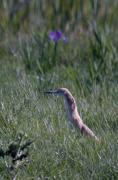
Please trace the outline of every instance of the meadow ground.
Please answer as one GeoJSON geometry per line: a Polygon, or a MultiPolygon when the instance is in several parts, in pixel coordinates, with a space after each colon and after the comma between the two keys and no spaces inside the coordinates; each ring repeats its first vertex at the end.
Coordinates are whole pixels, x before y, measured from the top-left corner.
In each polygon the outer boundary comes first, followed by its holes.
{"type": "Polygon", "coordinates": [[[55,179],[68,180],[117,180],[118,178],[118,38],[118,34],[117,30],[118,26],[117,20],[118,14],[118,5],[117,1],[88,1],[88,3],[78,0],[65,2],[57,0],[53,2],[35,1],[26,1],[30,4],[19,4],[14,1],[0,1],[0,16],[0,180],[22,180],[49,180],[55,179]],[[82,136],[78,129],[69,128],[62,98],[58,97],[44,95],[44,90],[54,89],[59,87],[66,87],[71,91],[77,102],[78,109],[84,122],[92,129],[101,140],[101,142],[97,143],[87,137],[82,136]],[[67,39],[66,43],[62,38],[56,43],[49,39],[49,32],[52,30],[59,30],[59,28],[67,39]],[[20,154],[24,153],[27,157],[21,160],[13,162],[13,159],[8,151],[10,144],[16,144],[12,150],[20,154]],[[28,146],[29,140],[33,142],[28,146]]]}

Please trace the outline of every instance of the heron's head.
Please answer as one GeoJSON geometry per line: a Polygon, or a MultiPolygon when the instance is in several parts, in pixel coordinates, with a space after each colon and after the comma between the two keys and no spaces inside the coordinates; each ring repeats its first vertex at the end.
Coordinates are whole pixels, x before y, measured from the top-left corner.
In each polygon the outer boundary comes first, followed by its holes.
{"type": "Polygon", "coordinates": [[[56,95],[63,96],[64,97],[67,107],[72,110],[75,110],[76,106],[76,102],[75,102],[74,98],[71,93],[67,88],[59,88],[59,89],[47,91],[43,93],[56,95]]]}
{"type": "Polygon", "coordinates": [[[61,88],[54,90],[50,90],[43,93],[50,94],[63,96],[66,96],[67,94],[71,94],[67,88],[61,88]]]}

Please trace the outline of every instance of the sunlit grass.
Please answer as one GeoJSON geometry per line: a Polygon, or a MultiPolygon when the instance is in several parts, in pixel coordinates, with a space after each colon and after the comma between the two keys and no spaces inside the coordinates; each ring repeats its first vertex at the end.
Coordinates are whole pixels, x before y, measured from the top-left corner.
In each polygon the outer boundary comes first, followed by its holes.
{"type": "MultiPolygon", "coordinates": [[[[34,76],[30,76],[23,73],[20,78],[14,78],[14,73],[15,69],[9,64],[8,67],[11,67],[8,78],[2,83],[1,92],[1,115],[4,119],[0,121],[1,144],[4,149],[8,146],[8,143],[14,140],[19,132],[26,133],[27,137],[35,140],[29,149],[29,163],[26,163],[26,166],[22,166],[15,170],[10,172],[9,168],[5,165],[5,159],[0,158],[1,168],[1,177],[8,178],[14,177],[17,173],[17,179],[39,178],[37,177],[44,178],[48,177],[52,179],[77,179],[75,178],[85,179],[110,178],[117,179],[117,107],[116,109],[117,102],[116,98],[117,92],[117,88],[112,82],[108,90],[106,84],[102,87],[98,85],[94,85],[91,90],[91,92],[87,92],[83,95],[85,84],[81,88],[81,92],[73,80],[64,80],[60,82],[60,78],[58,77],[61,71],[57,71],[57,75],[53,71],[54,78],[58,78],[52,86],[62,86],[70,88],[76,98],[79,112],[84,120],[101,139],[101,143],[97,144],[88,138],[82,136],[79,131],[73,129],[69,129],[66,118],[66,115],[63,104],[63,100],[59,98],[44,96],[43,89],[39,93],[38,88],[39,84],[37,79],[33,80],[34,76]],[[10,79],[15,79],[12,83],[10,79]]],[[[49,83],[45,78],[45,89],[50,89],[49,83]]],[[[7,163],[10,162],[6,158],[7,163]]]]}

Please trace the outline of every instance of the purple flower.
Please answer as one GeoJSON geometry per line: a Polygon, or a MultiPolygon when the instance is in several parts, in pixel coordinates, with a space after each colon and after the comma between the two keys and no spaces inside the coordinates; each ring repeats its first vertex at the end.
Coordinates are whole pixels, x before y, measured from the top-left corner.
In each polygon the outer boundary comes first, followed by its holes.
{"type": "Polygon", "coordinates": [[[56,43],[61,39],[65,42],[67,42],[67,37],[63,36],[62,32],[60,31],[52,31],[51,33],[50,31],[49,38],[49,39],[55,42],[56,43]]]}

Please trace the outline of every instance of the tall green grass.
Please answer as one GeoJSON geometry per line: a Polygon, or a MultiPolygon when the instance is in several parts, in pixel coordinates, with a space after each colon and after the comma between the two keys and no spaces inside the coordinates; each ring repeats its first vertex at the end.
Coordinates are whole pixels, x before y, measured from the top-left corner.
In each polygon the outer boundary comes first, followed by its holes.
{"type": "Polygon", "coordinates": [[[35,140],[28,148],[29,153],[27,158],[20,162],[21,164],[13,166],[12,159],[10,156],[0,157],[0,179],[43,179],[83,179],[81,180],[90,179],[111,179],[116,180],[118,176],[118,113],[117,109],[118,103],[118,71],[117,30],[117,1],[69,1],[57,0],[53,2],[49,1],[29,1],[29,4],[14,12],[14,16],[10,19],[10,13],[16,9],[17,1],[0,1],[0,90],[0,150],[7,150],[10,143],[15,142],[19,134],[22,133],[25,139],[35,140]],[[96,134],[101,140],[100,145],[87,137],[83,137],[78,129],[69,128],[66,115],[64,108],[63,99],[50,96],[44,96],[44,91],[50,89],[60,87],[66,87],[71,91],[77,102],[79,112],[84,121],[96,134]],[[61,41],[56,45],[48,39],[48,33],[53,29],[62,29],[64,34],[68,37],[68,42],[65,44],[61,41]]]}

